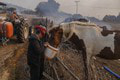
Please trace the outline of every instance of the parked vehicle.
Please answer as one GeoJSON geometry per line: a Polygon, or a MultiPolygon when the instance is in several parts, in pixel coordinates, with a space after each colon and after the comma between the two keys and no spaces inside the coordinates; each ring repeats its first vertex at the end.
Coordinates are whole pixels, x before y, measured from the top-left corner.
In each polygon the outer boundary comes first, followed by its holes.
{"type": "Polygon", "coordinates": [[[19,15],[15,12],[15,10],[7,12],[6,4],[3,3],[3,5],[1,2],[0,6],[1,10],[0,8],[0,43],[4,44],[4,43],[10,39],[15,35],[17,38],[18,42],[21,42],[22,43],[26,41],[29,35],[29,26],[26,19],[23,17],[19,15]]]}

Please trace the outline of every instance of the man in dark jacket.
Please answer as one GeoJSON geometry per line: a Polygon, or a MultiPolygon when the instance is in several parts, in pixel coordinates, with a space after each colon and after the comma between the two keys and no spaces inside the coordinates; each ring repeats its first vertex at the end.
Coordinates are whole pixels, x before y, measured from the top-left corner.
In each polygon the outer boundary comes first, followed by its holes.
{"type": "Polygon", "coordinates": [[[36,26],[35,29],[36,34],[31,35],[31,37],[29,39],[28,54],[27,53],[28,64],[30,68],[30,73],[31,79],[29,80],[41,80],[44,68],[44,56],[45,46],[47,46],[47,42],[46,44],[43,44],[47,41],[46,38],[47,38],[46,35],[46,29],[42,27],[38,26],[36,26]]]}

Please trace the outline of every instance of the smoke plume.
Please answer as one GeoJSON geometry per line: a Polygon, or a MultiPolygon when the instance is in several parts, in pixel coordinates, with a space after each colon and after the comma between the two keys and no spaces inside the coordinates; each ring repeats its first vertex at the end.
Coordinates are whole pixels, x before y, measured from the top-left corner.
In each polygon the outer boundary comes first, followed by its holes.
{"type": "Polygon", "coordinates": [[[72,15],[70,14],[69,14],[62,12],[59,11],[60,4],[58,3],[54,0],[48,0],[48,2],[41,2],[37,5],[36,10],[37,14],[39,14],[41,16],[46,16],[53,20],[54,22],[59,23],[63,21],[64,21],[64,19],[72,15]]]}

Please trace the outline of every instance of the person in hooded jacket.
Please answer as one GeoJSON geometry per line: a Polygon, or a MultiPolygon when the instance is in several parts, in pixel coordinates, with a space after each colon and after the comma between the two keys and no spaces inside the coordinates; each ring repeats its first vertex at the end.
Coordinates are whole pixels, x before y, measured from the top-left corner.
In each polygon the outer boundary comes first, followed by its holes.
{"type": "Polygon", "coordinates": [[[39,26],[35,26],[35,34],[32,34],[29,39],[29,43],[27,56],[28,64],[30,68],[30,80],[41,80],[42,76],[43,76],[44,66],[44,57],[45,59],[44,54],[45,49],[48,44],[47,41],[48,37],[46,33],[46,28],[39,26]]]}

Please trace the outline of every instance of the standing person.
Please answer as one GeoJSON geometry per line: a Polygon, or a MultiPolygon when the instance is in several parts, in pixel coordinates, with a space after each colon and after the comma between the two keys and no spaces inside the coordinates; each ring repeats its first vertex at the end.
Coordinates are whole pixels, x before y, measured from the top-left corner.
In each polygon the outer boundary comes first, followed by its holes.
{"type": "Polygon", "coordinates": [[[48,41],[44,38],[46,38],[45,35],[46,37],[45,33],[46,35],[46,29],[42,27],[38,26],[35,26],[35,34],[32,34],[30,38],[29,39],[28,54],[27,53],[28,64],[30,68],[30,76],[31,76],[30,80],[41,80],[44,68],[44,56],[45,46],[46,46],[49,44],[44,42],[48,41]]]}

